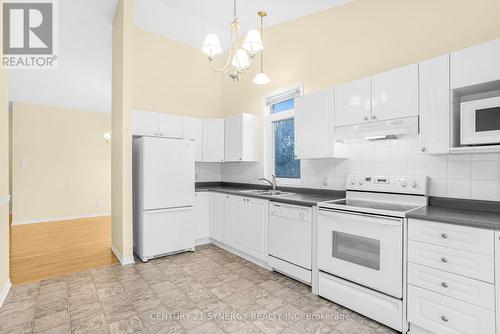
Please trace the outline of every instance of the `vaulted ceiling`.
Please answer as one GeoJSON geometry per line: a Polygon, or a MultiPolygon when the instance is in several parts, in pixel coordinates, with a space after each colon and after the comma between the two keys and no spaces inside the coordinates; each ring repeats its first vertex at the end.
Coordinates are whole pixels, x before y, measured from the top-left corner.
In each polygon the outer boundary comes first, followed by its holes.
{"type": "MultiPolygon", "coordinates": [[[[117,0],[72,0],[58,2],[58,51],[59,67],[53,70],[12,70],[9,74],[10,100],[58,106],[94,111],[111,112],[111,70],[112,26],[117,0]]],[[[219,34],[222,44],[227,46],[229,28],[232,12],[233,0],[135,0],[135,25],[141,28],[199,48],[205,35],[210,32],[219,34]]],[[[351,0],[238,0],[238,11],[242,32],[259,27],[259,19],[256,13],[260,10],[268,11],[269,15],[265,22],[267,27],[278,24],[349,2],[351,0]]]]}

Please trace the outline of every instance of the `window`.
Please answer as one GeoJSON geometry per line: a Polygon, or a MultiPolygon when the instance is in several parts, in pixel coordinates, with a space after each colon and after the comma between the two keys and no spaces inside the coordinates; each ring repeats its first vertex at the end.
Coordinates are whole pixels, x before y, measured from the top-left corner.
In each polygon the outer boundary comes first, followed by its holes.
{"type": "Polygon", "coordinates": [[[278,178],[291,178],[300,179],[300,160],[295,159],[295,147],[294,124],[294,118],[282,120],[273,122],[274,140],[274,175],[278,178]]]}
{"type": "Polygon", "coordinates": [[[295,97],[301,95],[302,88],[296,88],[270,97],[266,99],[266,110],[268,117],[266,139],[266,156],[269,161],[266,163],[268,176],[274,174],[282,184],[295,184],[299,182],[301,177],[301,161],[295,158],[295,138],[294,119],[295,97]]]}

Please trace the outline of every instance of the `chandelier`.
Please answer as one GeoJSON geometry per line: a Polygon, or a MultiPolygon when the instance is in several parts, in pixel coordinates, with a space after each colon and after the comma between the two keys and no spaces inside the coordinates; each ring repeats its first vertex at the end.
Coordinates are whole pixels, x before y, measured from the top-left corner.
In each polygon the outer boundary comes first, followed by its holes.
{"type": "Polygon", "coordinates": [[[215,57],[223,52],[219,38],[216,34],[208,34],[203,42],[202,50],[208,57],[209,64],[212,70],[223,75],[228,75],[232,80],[236,82],[240,81],[243,72],[247,71],[253,64],[257,53],[261,52],[261,70],[252,82],[259,84],[265,84],[269,82],[269,79],[263,71],[263,43],[262,39],[263,25],[263,19],[268,13],[261,11],[257,12],[261,19],[261,32],[255,29],[249,30],[241,46],[238,45],[238,34],[240,27],[238,20],[237,9],[237,1],[233,0],[233,10],[232,21],[230,26],[231,30],[230,37],[230,45],[226,62],[221,68],[216,68],[214,64],[215,57]]]}

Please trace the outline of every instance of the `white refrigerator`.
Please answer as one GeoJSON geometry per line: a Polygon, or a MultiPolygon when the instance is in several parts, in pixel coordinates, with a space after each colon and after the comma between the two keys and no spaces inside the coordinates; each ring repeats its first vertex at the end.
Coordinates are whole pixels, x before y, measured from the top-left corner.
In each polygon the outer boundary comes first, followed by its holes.
{"type": "Polygon", "coordinates": [[[134,253],[144,262],[156,257],[188,250],[194,250],[195,236],[194,206],[195,196],[195,145],[193,141],[177,139],[150,137],[140,137],[133,140],[133,217],[134,253]]]}

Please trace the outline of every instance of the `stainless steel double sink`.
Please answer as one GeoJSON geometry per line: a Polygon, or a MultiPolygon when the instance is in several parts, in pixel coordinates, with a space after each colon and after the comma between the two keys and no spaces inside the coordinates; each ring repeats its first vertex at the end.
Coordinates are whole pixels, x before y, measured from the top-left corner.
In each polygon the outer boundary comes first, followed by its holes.
{"type": "Polygon", "coordinates": [[[242,190],[239,192],[244,193],[257,195],[268,196],[278,196],[293,195],[294,193],[289,192],[285,192],[278,190],[269,190],[255,189],[252,189],[248,190],[242,190]]]}

